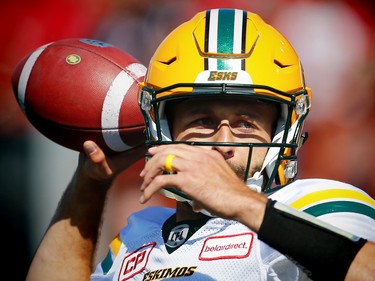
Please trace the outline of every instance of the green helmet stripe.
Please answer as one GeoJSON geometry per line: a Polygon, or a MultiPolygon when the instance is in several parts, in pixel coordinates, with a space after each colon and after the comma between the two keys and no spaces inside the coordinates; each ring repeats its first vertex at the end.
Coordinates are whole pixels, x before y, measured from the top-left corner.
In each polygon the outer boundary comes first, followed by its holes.
{"type": "MultiPolygon", "coordinates": [[[[243,53],[244,45],[244,34],[245,29],[244,24],[246,17],[242,11],[234,9],[215,9],[206,14],[207,19],[205,51],[214,54],[222,54],[226,55],[243,53]]],[[[243,60],[235,59],[208,58],[205,62],[205,69],[214,70],[238,70],[243,68],[242,61],[243,60]]]]}
{"type": "MultiPolygon", "coordinates": [[[[234,34],[234,23],[235,15],[234,10],[228,10],[222,9],[224,10],[219,10],[218,21],[217,44],[217,53],[233,54],[234,34]]],[[[220,60],[219,58],[217,65],[218,70],[224,70],[231,66],[227,64],[225,60],[220,60]]]]}
{"type": "Polygon", "coordinates": [[[331,202],[328,202],[316,205],[308,208],[303,211],[314,216],[319,216],[324,215],[329,213],[344,212],[351,212],[361,214],[369,217],[375,220],[375,209],[369,206],[358,202],[346,201],[335,201],[331,202]]]}

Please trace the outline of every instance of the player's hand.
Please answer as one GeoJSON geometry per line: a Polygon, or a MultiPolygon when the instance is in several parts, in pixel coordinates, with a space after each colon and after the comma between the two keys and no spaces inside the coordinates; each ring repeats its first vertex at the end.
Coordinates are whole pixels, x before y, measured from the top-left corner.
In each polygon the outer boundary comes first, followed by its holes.
{"type": "Polygon", "coordinates": [[[86,141],[83,145],[84,153],[80,153],[79,160],[79,166],[91,179],[96,180],[109,180],[114,178],[118,174],[132,165],[137,161],[142,158],[143,158],[147,150],[146,146],[140,146],[124,152],[118,153],[111,155],[106,155],[103,151],[95,142],[91,141],[86,141]]]}
{"type": "Polygon", "coordinates": [[[168,186],[172,186],[186,194],[193,199],[193,210],[198,211],[203,208],[218,216],[227,218],[236,219],[238,215],[238,207],[242,204],[243,194],[250,191],[241,178],[239,178],[229,166],[224,158],[218,151],[203,147],[179,144],[177,145],[169,145],[150,148],[149,152],[152,156],[150,160],[146,163],[144,170],[140,174],[143,178],[141,204],[150,199],[152,195],[161,189],[168,186]],[[163,174],[166,157],[171,154],[175,155],[172,165],[177,174],[163,174]]]}

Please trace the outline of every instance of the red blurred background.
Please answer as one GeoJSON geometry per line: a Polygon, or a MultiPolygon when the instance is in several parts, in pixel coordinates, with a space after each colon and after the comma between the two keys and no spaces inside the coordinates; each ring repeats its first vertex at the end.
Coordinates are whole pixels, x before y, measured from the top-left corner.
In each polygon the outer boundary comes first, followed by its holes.
{"type": "MultiPolygon", "coordinates": [[[[236,1],[133,0],[129,1],[113,0],[70,0],[60,1],[34,0],[1,0],[0,5],[0,120],[1,217],[4,226],[2,233],[8,262],[1,265],[4,271],[15,270],[14,280],[23,280],[31,257],[45,230],[63,190],[70,178],[77,162],[77,153],[58,146],[47,140],[32,128],[19,108],[13,95],[10,79],[15,65],[27,54],[42,45],[60,39],[82,37],[102,40],[122,48],[137,58],[146,65],[158,44],[174,27],[193,16],[196,12],[207,8],[224,7],[243,8],[260,14],[263,18],[281,31],[292,43],[300,56],[305,69],[307,83],[313,90],[312,112],[308,119],[306,129],[309,133],[309,139],[302,150],[299,165],[301,178],[312,177],[332,178],[356,185],[375,197],[375,174],[372,167],[372,159],[375,155],[374,99],[375,87],[374,17],[371,13],[374,9],[372,1],[358,0],[337,1],[331,0],[308,1],[303,0],[236,1]]],[[[127,171],[118,178],[111,197],[112,206],[107,213],[115,222],[116,229],[123,226],[129,213],[144,206],[138,205],[138,174],[144,162],[140,161],[131,170],[127,171]],[[125,189],[124,184],[134,187],[125,189]]],[[[149,203],[173,206],[173,202],[159,196],[149,203]]]]}

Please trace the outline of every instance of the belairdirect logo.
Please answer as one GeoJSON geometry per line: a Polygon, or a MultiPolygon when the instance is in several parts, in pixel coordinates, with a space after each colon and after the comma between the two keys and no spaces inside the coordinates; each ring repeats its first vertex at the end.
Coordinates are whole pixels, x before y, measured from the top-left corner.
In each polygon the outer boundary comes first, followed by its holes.
{"type": "Polygon", "coordinates": [[[237,258],[237,259],[244,258],[248,257],[250,254],[254,237],[253,233],[247,232],[249,233],[243,233],[231,235],[221,236],[213,236],[206,239],[202,248],[199,258],[201,260],[211,260],[237,258]]]}

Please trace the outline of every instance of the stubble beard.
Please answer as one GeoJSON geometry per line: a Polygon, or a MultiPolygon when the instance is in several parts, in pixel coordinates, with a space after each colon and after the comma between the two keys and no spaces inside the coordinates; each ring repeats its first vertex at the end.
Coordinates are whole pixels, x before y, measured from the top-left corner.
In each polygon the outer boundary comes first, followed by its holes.
{"type": "Polygon", "coordinates": [[[261,171],[261,169],[262,165],[260,164],[255,165],[255,166],[250,168],[248,175],[246,175],[246,166],[236,165],[228,163],[231,168],[240,179],[246,182],[247,179],[252,177],[255,173],[261,171]]]}

